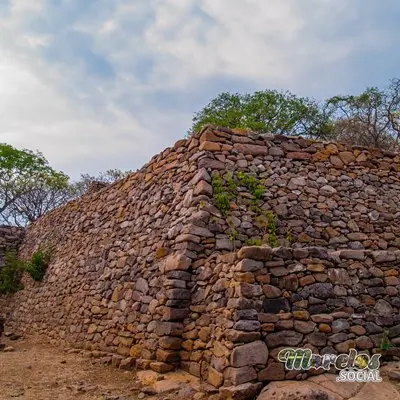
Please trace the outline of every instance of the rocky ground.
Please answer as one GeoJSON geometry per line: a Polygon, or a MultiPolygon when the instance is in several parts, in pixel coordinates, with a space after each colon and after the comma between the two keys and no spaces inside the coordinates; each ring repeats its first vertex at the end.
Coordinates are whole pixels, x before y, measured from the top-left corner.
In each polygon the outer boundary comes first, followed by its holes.
{"type": "MultiPolygon", "coordinates": [[[[161,375],[152,371],[141,371],[137,372],[113,368],[102,364],[99,359],[85,357],[85,353],[78,353],[74,350],[62,349],[42,343],[32,338],[26,340],[22,338],[18,340],[5,339],[6,350],[0,352],[0,400],[20,399],[29,400],[132,400],[140,399],[151,400],[203,400],[216,400],[220,397],[211,386],[201,383],[194,377],[182,372],[175,372],[161,375]]],[[[350,383],[335,383],[335,376],[326,374],[314,377],[306,381],[271,382],[257,400],[393,400],[400,399],[400,362],[393,362],[381,367],[381,373],[385,382],[360,384],[350,383]]]]}
{"type": "Polygon", "coordinates": [[[34,339],[12,341],[5,339],[6,351],[0,353],[0,400],[20,399],[31,400],[132,400],[140,399],[153,400],[203,399],[212,398],[212,394],[205,391],[212,389],[201,385],[197,379],[185,373],[170,373],[163,376],[151,371],[142,371],[137,374],[132,371],[126,371],[103,365],[93,358],[88,358],[69,350],[65,350],[42,343],[34,339]]]}

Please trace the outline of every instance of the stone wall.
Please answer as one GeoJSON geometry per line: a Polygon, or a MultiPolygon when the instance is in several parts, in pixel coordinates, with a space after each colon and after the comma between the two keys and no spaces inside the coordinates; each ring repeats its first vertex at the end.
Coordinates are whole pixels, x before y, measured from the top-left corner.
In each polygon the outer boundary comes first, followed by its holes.
{"type": "Polygon", "coordinates": [[[18,251],[20,245],[21,245],[25,232],[26,231],[22,228],[7,226],[0,226],[0,269],[4,264],[4,258],[7,251],[14,252],[18,251]]]}
{"type": "Polygon", "coordinates": [[[201,135],[200,142],[201,155],[198,168],[206,168],[211,176],[220,175],[225,186],[229,186],[226,178],[227,174],[234,177],[240,172],[255,175],[266,190],[257,204],[258,211],[254,211],[251,193],[244,187],[239,187],[227,217],[222,218],[206,203],[205,209],[212,214],[211,230],[216,232],[217,250],[233,250],[234,244],[238,248],[247,243],[248,239],[261,238],[263,231],[255,225],[255,220],[260,211],[271,211],[276,218],[278,244],[292,247],[321,246],[333,249],[341,248],[383,250],[390,250],[400,248],[400,156],[394,153],[357,147],[349,147],[339,143],[318,142],[301,138],[253,134],[247,135],[238,135],[219,130],[208,129],[201,135]],[[235,241],[229,240],[229,232],[234,233],[235,241]]]}
{"type": "Polygon", "coordinates": [[[38,334],[106,355],[117,354],[116,362],[125,357],[132,357],[127,363],[138,358],[143,359],[143,366],[161,370],[171,368],[166,363],[177,363],[183,325],[179,322],[185,317],[190,294],[187,285],[191,275],[181,269],[188,269],[195,252],[184,256],[188,232],[192,232],[197,216],[197,207],[191,205],[192,194],[187,191],[196,184],[197,167],[195,158],[197,139],[180,141],[173,147],[156,156],[138,172],[111,186],[95,191],[48,214],[28,228],[27,235],[20,252],[22,258],[28,259],[39,246],[54,246],[53,256],[44,280],[40,282],[33,282],[26,275],[24,279],[25,290],[3,299],[0,311],[7,316],[7,325],[26,334],[38,334]]]}
{"type": "Polygon", "coordinates": [[[372,353],[380,352],[383,341],[388,339],[395,346],[400,344],[400,310],[399,281],[400,251],[341,250],[328,252],[325,248],[315,247],[294,249],[288,248],[244,247],[237,252],[208,260],[198,271],[196,285],[198,289],[192,299],[192,323],[185,326],[182,357],[184,368],[218,387],[224,386],[222,392],[234,391],[243,386],[256,390],[259,382],[300,378],[305,378],[305,371],[284,371],[284,365],[277,360],[277,354],[281,349],[289,347],[308,347],[316,354],[331,354],[348,353],[351,348],[372,353]]]}
{"type": "Polygon", "coordinates": [[[50,213],[29,227],[20,255],[27,260],[39,246],[55,245],[54,255],[43,282],[32,282],[25,276],[25,289],[13,296],[0,298],[0,313],[7,315],[9,325],[27,334],[36,333],[106,356],[113,355],[116,364],[122,362],[161,371],[178,365],[218,387],[245,385],[252,390],[259,387],[256,382],[284,376],[280,366],[274,364],[275,349],[281,346],[281,341],[313,345],[319,351],[341,351],[352,345],[376,348],[382,329],[388,327],[393,338],[398,335],[397,277],[400,243],[400,156],[392,153],[296,138],[247,133],[219,128],[207,127],[195,137],[180,141],[155,157],[139,171],[108,187],[94,191],[50,213]],[[243,253],[250,243],[260,243],[265,247],[253,247],[255,253],[243,253]],[[374,315],[384,309],[384,319],[374,315]],[[253,355],[257,363],[246,358],[246,354],[253,355]],[[268,244],[280,247],[270,250],[268,244]]]}

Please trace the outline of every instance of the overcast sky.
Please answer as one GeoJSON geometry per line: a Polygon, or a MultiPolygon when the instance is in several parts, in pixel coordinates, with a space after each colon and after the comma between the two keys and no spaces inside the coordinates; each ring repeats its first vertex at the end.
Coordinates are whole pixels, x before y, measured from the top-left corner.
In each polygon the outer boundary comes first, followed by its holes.
{"type": "Polygon", "coordinates": [[[400,52],[398,47],[400,4],[397,0],[36,0],[0,0],[0,141],[16,146],[42,151],[54,167],[76,178],[81,172],[96,173],[110,168],[137,169],[154,155],[184,136],[191,123],[192,114],[222,91],[243,92],[269,88],[290,90],[296,93],[321,99],[336,94],[356,93],[368,85],[385,85],[391,77],[399,76],[400,52]]]}

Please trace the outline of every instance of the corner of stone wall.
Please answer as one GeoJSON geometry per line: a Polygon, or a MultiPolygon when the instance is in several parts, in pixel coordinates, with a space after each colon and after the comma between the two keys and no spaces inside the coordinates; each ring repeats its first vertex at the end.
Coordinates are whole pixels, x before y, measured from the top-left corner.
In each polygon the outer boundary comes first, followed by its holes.
{"type": "Polygon", "coordinates": [[[25,228],[10,226],[0,226],[0,269],[4,264],[4,260],[5,254],[9,251],[18,251],[21,244],[25,235],[25,228]]]}
{"type": "Polygon", "coordinates": [[[191,277],[189,270],[192,262],[192,260],[184,254],[175,253],[168,256],[161,268],[165,277],[164,282],[164,286],[167,299],[165,305],[162,310],[162,316],[160,321],[152,321],[149,325],[148,330],[155,333],[158,337],[158,347],[156,351],[156,361],[148,362],[143,365],[143,361],[139,362],[141,367],[149,367],[158,372],[166,372],[171,370],[178,366],[180,362],[179,352],[183,341],[182,336],[184,328],[183,321],[189,314],[190,291],[188,287],[191,277]]]}
{"type": "MultiPolygon", "coordinates": [[[[150,364],[151,368],[157,367],[167,370],[180,365],[185,369],[185,362],[181,360],[180,354],[182,349],[183,337],[185,323],[189,317],[192,294],[192,273],[200,254],[205,250],[202,241],[214,236],[207,228],[209,214],[202,209],[205,202],[212,196],[211,177],[204,168],[198,168],[188,185],[185,197],[182,205],[187,214],[182,215],[182,222],[179,226],[179,232],[176,232],[177,228],[172,228],[174,238],[173,253],[169,255],[161,266],[164,281],[163,285],[165,290],[167,300],[163,309],[162,320],[154,323],[154,331],[159,338],[156,354],[157,363],[150,364]]],[[[197,147],[199,142],[196,138],[191,138],[188,145],[190,149],[197,147]]],[[[196,371],[191,370],[192,375],[197,375],[196,371]]],[[[195,159],[199,153],[196,153],[195,159]]]]}
{"type": "MultiPolygon", "coordinates": [[[[392,343],[400,343],[400,320],[398,313],[400,303],[398,299],[400,251],[341,250],[328,252],[326,248],[314,247],[293,249],[280,247],[275,248],[251,246],[241,248],[237,253],[237,261],[232,268],[233,274],[227,290],[227,309],[231,311],[231,323],[224,333],[226,347],[230,350],[226,357],[225,368],[219,371],[221,378],[218,385],[222,398],[250,398],[259,391],[263,383],[276,380],[295,379],[299,371],[284,371],[284,365],[276,360],[276,349],[284,347],[307,347],[321,355],[331,351],[336,354],[347,353],[352,348],[365,352],[381,352],[380,345],[385,328],[392,343]],[[315,297],[316,304],[308,305],[308,291],[315,297]]],[[[311,370],[302,375],[311,376],[324,372],[320,370],[311,370]]],[[[394,352],[388,351],[381,354],[392,358],[394,352]]]]}
{"type": "Polygon", "coordinates": [[[272,249],[268,247],[243,247],[237,253],[237,261],[233,268],[233,276],[229,286],[227,308],[232,311],[232,327],[225,332],[225,337],[231,344],[231,350],[228,361],[229,365],[223,372],[223,381],[220,390],[221,397],[229,399],[239,395],[243,398],[251,398],[261,390],[262,384],[258,378],[259,374],[267,365],[269,355],[267,346],[262,339],[262,329],[258,314],[262,311],[262,302],[256,299],[263,293],[259,283],[269,279],[265,276],[256,273],[264,268],[264,262],[272,259],[272,249]]]}

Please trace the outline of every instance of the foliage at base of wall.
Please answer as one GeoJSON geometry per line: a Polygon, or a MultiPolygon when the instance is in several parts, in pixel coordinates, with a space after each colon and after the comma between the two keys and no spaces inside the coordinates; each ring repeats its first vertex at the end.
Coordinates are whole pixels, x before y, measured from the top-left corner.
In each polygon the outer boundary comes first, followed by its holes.
{"type": "Polygon", "coordinates": [[[18,291],[23,289],[23,284],[22,286],[21,280],[25,267],[24,263],[20,260],[18,258],[15,253],[10,252],[5,255],[5,264],[0,270],[0,294],[14,293],[18,291]]]}
{"type": "Polygon", "coordinates": [[[51,248],[42,249],[40,248],[34,252],[31,258],[27,263],[19,259],[16,253],[10,252],[6,254],[4,267],[0,269],[0,294],[11,294],[23,289],[23,285],[21,281],[24,272],[28,273],[35,281],[42,281],[43,279],[49,264],[52,252],[51,248]]]}

